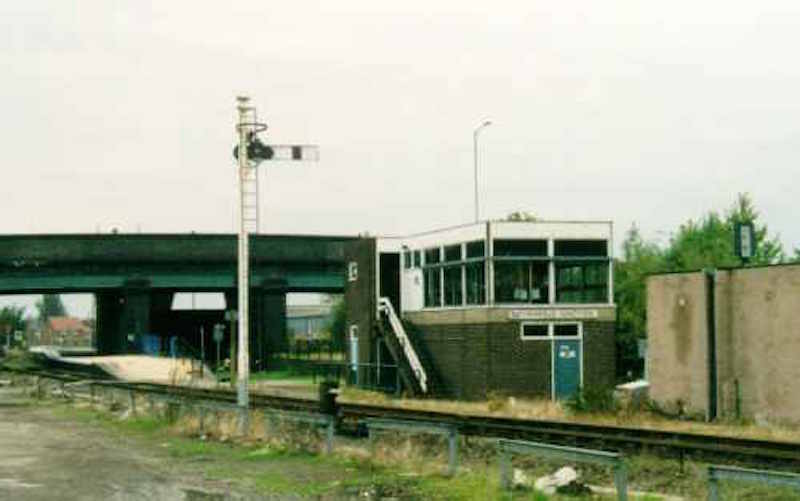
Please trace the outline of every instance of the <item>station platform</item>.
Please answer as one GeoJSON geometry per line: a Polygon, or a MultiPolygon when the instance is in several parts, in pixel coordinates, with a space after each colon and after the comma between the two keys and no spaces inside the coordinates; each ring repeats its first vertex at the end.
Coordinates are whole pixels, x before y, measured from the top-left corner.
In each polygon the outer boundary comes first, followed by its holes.
{"type": "Polygon", "coordinates": [[[98,356],[71,356],[64,354],[56,347],[34,347],[30,351],[43,356],[50,362],[65,368],[73,367],[79,370],[84,369],[89,373],[102,373],[113,379],[130,382],[146,382],[166,384],[184,384],[214,385],[217,381],[208,365],[202,367],[199,361],[186,358],[159,357],[139,354],[98,356]]]}

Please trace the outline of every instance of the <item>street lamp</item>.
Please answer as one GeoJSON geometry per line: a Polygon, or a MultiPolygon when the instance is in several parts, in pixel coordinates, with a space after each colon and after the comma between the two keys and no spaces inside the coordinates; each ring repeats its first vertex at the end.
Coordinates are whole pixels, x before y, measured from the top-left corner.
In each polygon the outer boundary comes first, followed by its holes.
{"type": "Polygon", "coordinates": [[[474,191],[475,213],[475,223],[479,222],[479,207],[478,184],[478,137],[481,130],[493,123],[489,120],[485,120],[473,130],[473,145],[474,167],[474,191]]]}

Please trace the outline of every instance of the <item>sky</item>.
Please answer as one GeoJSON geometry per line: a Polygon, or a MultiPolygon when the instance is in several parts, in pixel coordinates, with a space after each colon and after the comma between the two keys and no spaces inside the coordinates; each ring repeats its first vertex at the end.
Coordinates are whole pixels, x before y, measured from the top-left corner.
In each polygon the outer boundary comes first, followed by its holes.
{"type": "Polygon", "coordinates": [[[796,188],[792,181],[800,151],[797,48],[800,44],[800,3],[793,1],[537,1],[267,1],[191,2],[6,0],[0,4],[0,159],[6,178],[0,185],[0,233],[189,232],[234,232],[237,175],[231,151],[235,141],[235,95],[248,94],[268,127],[264,142],[318,144],[321,160],[315,163],[274,162],[261,165],[261,230],[266,233],[325,234],[406,234],[469,222],[473,219],[473,129],[487,118],[494,123],[481,132],[479,144],[480,218],[499,218],[519,209],[546,219],[597,219],[614,221],[617,243],[635,221],[646,238],[665,243],[682,221],[731,206],[738,192],[749,192],[773,234],[778,234],[788,250],[800,244],[800,227],[795,222],[796,188]]]}

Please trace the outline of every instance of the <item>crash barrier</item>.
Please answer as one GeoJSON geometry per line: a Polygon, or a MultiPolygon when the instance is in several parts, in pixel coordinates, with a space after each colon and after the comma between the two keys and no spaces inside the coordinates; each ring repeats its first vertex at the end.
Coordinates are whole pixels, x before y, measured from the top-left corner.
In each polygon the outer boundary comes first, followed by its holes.
{"type": "MultiPolygon", "coordinates": [[[[240,420],[246,421],[247,417],[243,415],[243,408],[233,403],[201,401],[191,400],[179,396],[142,391],[145,395],[151,411],[155,409],[155,402],[159,401],[176,407],[175,414],[180,413],[180,408],[187,408],[197,413],[200,421],[200,428],[204,430],[206,411],[238,413],[240,420]]],[[[325,451],[329,454],[333,452],[333,448],[335,425],[335,418],[331,415],[272,409],[259,409],[264,415],[264,420],[265,427],[271,427],[279,420],[283,420],[308,423],[325,430],[326,444],[325,451]]],[[[91,382],[86,384],[90,386],[91,403],[95,403],[98,390],[102,393],[101,398],[113,404],[117,401],[115,396],[119,391],[127,394],[128,406],[132,413],[136,414],[136,403],[135,394],[139,391],[135,389],[120,389],[98,383],[91,382]]]]}
{"type": "Polygon", "coordinates": [[[403,420],[372,418],[364,421],[369,433],[370,451],[374,456],[374,436],[371,430],[385,430],[402,431],[416,433],[425,433],[446,436],[448,439],[448,470],[451,475],[455,475],[457,468],[458,431],[456,426],[443,423],[403,420]]]}
{"type": "Polygon", "coordinates": [[[316,414],[292,411],[281,411],[266,409],[261,409],[265,414],[265,421],[268,421],[270,425],[277,419],[284,419],[301,422],[305,422],[325,429],[326,439],[326,453],[333,453],[333,445],[335,426],[335,421],[334,416],[326,414],[316,414]]]}
{"type": "Polygon", "coordinates": [[[708,497],[709,501],[717,501],[719,498],[719,480],[728,480],[748,482],[757,482],[772,485],[789,486],[800,490],[800,475],[791,473],[769,471],[717,465],[708,465],[708,497]]]}
{"type": "Polygon", "coordinates": [[[545,458],[605,465],[613,468],[615,485],[617,492],[617,499],[621,501],[627,500],[627,474],[622,457],[619,453],[554,445],[543,443],[504,439],[498,439],[497,444],[499,459],[501,488],[506,489],[511,488],[512,470],[511,458],[513,454],[533,455],[545,458]]]}

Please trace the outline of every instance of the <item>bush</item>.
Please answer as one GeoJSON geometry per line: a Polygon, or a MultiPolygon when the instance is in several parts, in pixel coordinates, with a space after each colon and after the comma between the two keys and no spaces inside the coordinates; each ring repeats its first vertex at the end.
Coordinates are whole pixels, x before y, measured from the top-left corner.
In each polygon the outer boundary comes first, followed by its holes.
{"type": "Polygon", "coordinates": [[[614,395],[614,388],[610,386],[593,385],[593,386],[582,387],[571,397],[565,403],[566,408],[575,413],[608,412],[615,412],[617,409],[617,404],[614,395]]]}
{"type": "Polygon", "coordinates": [[[509,397],[505,393],[497,391],[491,391],[487,393],[487,408],[489,412],[502,412],[507,411],[510,405],[509,397]]]}

